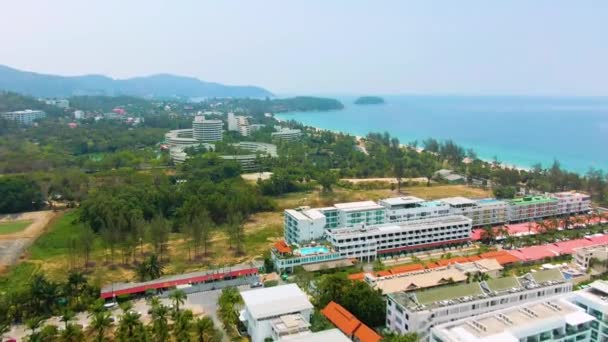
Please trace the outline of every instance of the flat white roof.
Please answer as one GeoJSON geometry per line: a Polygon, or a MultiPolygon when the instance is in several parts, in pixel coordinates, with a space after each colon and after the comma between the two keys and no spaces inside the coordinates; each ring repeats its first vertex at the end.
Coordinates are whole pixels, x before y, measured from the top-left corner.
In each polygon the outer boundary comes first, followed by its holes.
{"type": "Polygon", "coordinates": [[[241,294],[246,310],[248,310],[252,317],[257,320],[268,317],[286,315],[284,314],[295,313],[314,308],[305,293],[295,284],[285,285],[254,290],[243,291],[241,294]]]}
{"type": "Polygon", "coordinates": [[[361,201],[359,202],[338,203],[334,205],[334,206],[339,209],[345,211],[363,210],[384,209],[384,207],[380,205],[373,201],[361,201]]]}
{"type": "Polygon", "coordinates": [[[338,329],[332,329],[313,333],[303,334],[299,334],[293,337],[285,336],[281,337],[281,341],[298,342],[329,342],[327,341],[336,342],[351,342],[351,340],[338,329]]]}
{"type": "Polygon", "coordinates": [[[406,197],[401,197],[387,198],[380,201],[380,202],[385,203],[392,206],[397,205],[404,205],[423,202],[426,201],[422,199],[414,196],[404,196],[406,197]]]}
{"type": "Polygon", "coordinates": [[[383,233],[400,232],[419,229],[431,228],[447,224],[471,224],[472,220],[471,219],[461,215],[453,215],[449,216],[445,216],[401,222],[400,223],[369,226],[362,228],[355,227],[341,228],[334,229],[328,232],[329,235],[341,235],[341,236],[349,234],[355,235],[359,235],[363,233],[368,233],[372,232],[383,233]]]}
{"type": "Polygon", "coordinates": [[[472,200],[464,197],[458,196],[457,197],[453,197],[445,198],[441,199],[441,201],[446,203],[450,205],[456,205],[469,204],[473,204],[476,202],[472,200]]]}
{"type": "Polygon", "coordinates": [[[303,212],[305,215],[312,219],[321,219],[325,218],[325,216],[322,212],[317,209],[308,209],[303,212]]]}

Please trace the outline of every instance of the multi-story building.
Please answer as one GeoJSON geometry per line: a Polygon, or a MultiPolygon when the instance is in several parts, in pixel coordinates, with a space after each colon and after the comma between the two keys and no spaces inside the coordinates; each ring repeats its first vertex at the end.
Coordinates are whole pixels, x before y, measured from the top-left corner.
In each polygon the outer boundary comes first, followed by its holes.
{"type": "Polygon", "coordinates": [[[501,224],[507,222],[507,203],[496,199],[487,199],[473,200],[462,197],[441,198],[441,201],[449,205],[451,214],[457,215],[455,214],[463,215],[472,219],[473,221],[473,227],[501,224]]]}
{"type": "Polygon", "coordinates": [[[416,332],[422,335],[422,341],[428,341],[428,331],[437,325],[529,302],[534,300],[552,297],[572,291],[572,284],[564,278],[563,274],[557,268],[530,273],[520,277],[508,277],[492,279],[478,283],[473,283],[451,286],[445,286],[421,291],[392,293],[387,296],[387,309],[386,326],[392,331],[398,333],[416,332]]]}
{"type": "Polygon", "coordinates": [[[604,244],[600,245],[591,246],[576,248],[574,251],[574,260],[577,266],[583,270],[587,270],[591,266],[592,260],[596,260],[602,264],[605,270],[608,259],[608,245],[604,244]]]}
{"type": "Polygon", "coordinates": [[[523,302],[511,307],[464,319],[446,323],[433,327],[430,334],[430,342],[487,342],[492,341],[533,342],[555,341],[566,342],[593,341],[602,341],[592,327],[598,323],[592,315],[588,314],[581,308],[570,302],[563,296],[557,296],[531,302],[523,302]]]}
{"type": "Polygon", "coordinates": [[[450,214],[450,207],[447,203],[440,201],[426,201],[417,197],[411,196],[404,197],[388,198],[379,201],[379,204],[386,208],[386,222],[398,222],[442,216],[446,216],[450,214]]]}
{"type": "Polygon", "coordinates": [[[39,110],[32,110],[28,109],[28,110],[15,111],[2,113],[0,115],[7,120],[11,120],[19,122],[19,123],[28,125],[33,123],[37,119],[45,118],[47,114],[43,111],[39,110]]]}
{"type": "Polygon", "coordinates": [[[356,225],[379,225],[385,223],[386,216],[384,207],[372,201],[341,203],[336,204],[332,207],[310,209],[306,207],[294,210],[290,209],[285,211],[285,223],[284,228],[286,240],[289,244],[307,242],[324,238],[325,233],[325,229],[332,229],[340,227],[352,227],[356,225]]]}
{"type": "Polygon", "coordinates": [[[251,132],[250,125],[248,118],[244,116],[235,116],[234,113],[228,113],[227,119],[228,127],[228,131],[237,131],[240,135],[245,136],[249,136],[251,132]]]}
{"type": "Polygon", "coordinates": [[[208,120],[203,116],[196,116],[192,122],[193,132],[193,138],[198,141],[205,142],[214,142],[222,140],[222,132],[223,122],[220,120],[208,120]]]}
{"type": "Polygon", "coordinates": [[[363,260],[373,260],[379,255],[387,255],[398,254],[409,251],[434,248],[440,246],[444,246],[462,244],[470,241],[471,225],[471,220],[463,216],[447,216],[403,222],[399,223],[368,226],[361,225],[349,228],[337,228],[326,231],[327,239],[342,256],[349,258],[357,258],[363,260]]]}
{"type": "Polygon", "coordinates": [[[608,282],[601,279],[590,284],[587,288],[574,292],[569,298],[569,300],[583,309],[588,314],[594,317],[595,321],[591,323],[591,330],[590,339],[583,341],[599,341],[603,342],[608,341],[608,282]]]}
{"type": "Polygon", "coordinates": [[[231,112],[227,114],[227,127],[228,131],[238,131],[238,123],[236,117],[234,113],[231,112]]]}
{"type": "Polygon", "coordinates": [[[165,134],[165,142],[169,147],[186,146],[191,146],[196,144],[199,142],[193,138],[193,129],[180,129],[178,130],[171,130],[165,134]]]}
{"type": "Polygon", "coordinates": [[[271,137],[274,139],[285,141],[290,141],[298,139],[302,134],[301,130],[299,129],[293,129],[281,127],[278,131],[274,132],[271,133],[271,137]]]}
{"type": "Polygon", "coordinates": [[[507,215],[509,222],[521,222],[535,220],[558,215],[558,199],[544,195],[539,195],[537,196],[528,196],[507,201],[508,206],[507,215]]]}
{"type": "Polygon", "coordinates": [[[292,322],[292,330],[291,334],[304,332],[308,329],[311,315],[313,310],[313,306],[308,299],[307,295],[294,284],[290,284],[280,286],[265,288],[257,290],[242,291],[241,296],[243,300],[244,309],[240,313],[240,320],[245,326],[252,342],[263,342],[268,338],[275,340],[279,340],[287,333],[289,329],[282,329],[281,323],[292,322]]]}
{"type": "Polygon", "coordinates": [[[587,214],[591,209],[591,199],[589,195],[575,192],[561,192],[549,194],[550,196],[558,199],[557,215],[587,214]]]}

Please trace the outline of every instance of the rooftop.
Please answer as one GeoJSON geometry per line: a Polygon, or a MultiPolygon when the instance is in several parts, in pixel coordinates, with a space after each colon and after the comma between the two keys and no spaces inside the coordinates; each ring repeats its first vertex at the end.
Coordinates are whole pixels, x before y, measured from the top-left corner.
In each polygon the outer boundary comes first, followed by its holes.
{"type": "Polygon", "coordinates": [[[324,316],[346,335],[351,336],[355,336],[359,342],[379,342],[382,338],[376,332],[360,321],[346,309],[339,304],[332,301],[323,309],[320,311],[324,316]]]}
{"type": "Polygon", "coordinates": [[[451,206],[466,205],[472,205],[476,202],[472,200],[464,197],[456,196],[458,197],[453,197],[441,199],[441,201],[445,202],[451,206]]]}
{"type": "Polygon", "coordinates": [[[547,270],[542,270],[535,272],[530,273],[535,282],[539,284],[543,284],[547,282],[561,282],[566,281],[562,273],[559,269],[545,269],[547,270]]]}
{"type": "Polygon", "coordinates": [[[517,278],[512,276],[507,277],[497,278],[487,280],[486,283],[490,290],[498,293],[502,292],[507,291],[514,288],[520,288],[522,287],[517,278]]]}
{"type": "Polygon", "coordinates": [[[336,342],[351,342],[351,340],[337,329],[331,329],[313,333],[302,334],[294,337],[288,336],[282,338],[281,341],[298,342],[325,342],[329,341],[336,342]]]}
{"type": "Polygon", "coordinates": [[[451,286],[438,287],[414,293],[418,302],[423,305],[426,305],[442,301],[449,301],[458,298],[479,296],[484,294],[478,282],[477,283],[464,284],[451,286]]]}
{"type": "Polygon", "coordinates": [[[525,205],[536,204],[556,202],[558,201],[557,199],[552,197],[539,195],[540,196],[529,196],[508,200],[509,203],[513,205],[525,205]]]}
{"type": "Polygon", "coordinates": [[[593,317],[585,313],[582,309],[562,298],[557,298],[552,300],[537,301],[489,313],[439,325],[433,329],[445,342],[460,342],[519,341],[519,339],[544,332],[548,329],[564,327],[568,324],[576,325],[592,321],[593,317]]]}
{"type": "Polygon", "coordinates": [[[452,215],[450,216],[445,216],[401,222],[388,224],[369,226],[362,228],[358,227],[346,228],[338,228],[334,229],[329,232],[330,235],[358,235],[364,232],[372,232],[385,233],[398,232],[410,230],[424,229],[441,225],[471,224],[471,219],[461,215],[452,215]]]}
{"type": "Polygon", "coordinates": [[[338,203],[334,205],[337,209],[339,209],[343,211],[352,211],[365,210],[384,209],[384,207],[380,205],[373,201],[362,201],[358,202],[338,203]]]}
{"type": "Polygon", "coordinates": [[[242,291],[241,294],[245,306],[253,318],[260,319],[268,317],[277,316],[309,309],[312,309],[313,307],[305,293],[295,284],[288,284],[279,286],[266,288],[255,290],[242,291]]]}
{"type": "Polygon", "coordinates": [[[404,205],[414,204],[417,203],[424,202],[424,200],[420,198],[413,196],[404,196],[406,197],[401,197],[387,198],[380,201],[380,202],[385,203],[391,206],[404,205]]]}

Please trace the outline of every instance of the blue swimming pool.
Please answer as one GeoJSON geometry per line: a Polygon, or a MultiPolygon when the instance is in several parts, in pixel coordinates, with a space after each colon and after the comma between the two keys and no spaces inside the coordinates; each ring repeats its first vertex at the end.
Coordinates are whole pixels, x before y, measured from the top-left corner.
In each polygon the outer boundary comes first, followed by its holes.
{"type": "Polygon", "coordinates": [[[304,256],[314,254],[319,254],[328,253],[329,251],[328,247],[322,246],[314,246],[312,247],[303,247],[299,249],[300,254],[304,256]]]}

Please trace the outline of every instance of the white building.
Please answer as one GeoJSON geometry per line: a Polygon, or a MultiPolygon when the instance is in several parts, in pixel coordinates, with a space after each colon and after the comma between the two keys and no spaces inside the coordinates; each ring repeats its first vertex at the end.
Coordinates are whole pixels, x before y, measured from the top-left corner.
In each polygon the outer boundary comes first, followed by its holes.
{"type": "Polygon", "coordinates": [[[473,227],[501,224],[507,222],[507,203],[496,199],[489,198],[487,199],[473,200],[463,197],[453,197],[441,199],[441,202],[447,203],[450,208],[450,213],[454,215],[463,215],[472,219],[473,221],[473,227]]]}
{"type": "Polygon", "coordinates": [[[448,204],[441,201],[426,201],[420,198],[412,196],[408,196],[404,197],[388,198],[379,201],[379,204],[386,208],[386,222],[402,222],[412,220],[436,217],[442,216],[446,216],[450,214],[450,207],[448,204]]]}
{"type": "Polygon", "coordinates": [[[596,319],[591,324],[591,339],[582,341],[608,341],[608,282],[601,279],[590,284],[588,288],[574,292],[570,297],[570,301],[574,303],[596,319]]]}
{"type": "Polygon", "coordinates": [[[300,138],[303,132],[299,129],[293,129],[281,127],[277,132],[272,132],[270,136],[274,139],[285,141],[292,141],[300,138]]]}
{"type": "Polygon", "coordinates": [[[234,113],[231,112],[227,114],[227,126],[228,131],[238,131],[238,123],[236,117],[234,113]]]}
{"type": "Polygon", "coordinates": [[[80,110],[75,110],[73,114],[75,119],[78,120],[83,119],[84,117],[84,112],[80,110]]]}
{"type": "Polygon", "coordinates": [[[570,302],[563,295],[532,302],[523,302],[511,307],[481,315],[439,325],[431,329],[431,341],[438,342],[491,342],[566,341],[570,342],[581,341],[601,341],[592,337],[592,323],[597,323],[594,317],[588,314],[581,308],[570,302]]]}
{"type": "Polygon", "coordinates": [[[553,197],[538,195],[540,196],[527,196],[506,201],[508,205],[507,216],[509,222],[525,222],[544,218],[554,216],[558,214],[558,199],[553,197]]]}
{"type": "Polygon", "coordinates": [[[549,195],[558,199],[557,215],[587,214],[591,209],[591,199],[589,195],[575,192],[561,192],[555,193],[549,195]]]}
{"type": "Polygon", "coordinates": [[[1,113],[0,114],[4,119],[16,121],[22,124],[28,124],[26,125],[32,124],[35,120],[45,118],[47,114],[43,111],[39,110],[32,110],[28,109],[26,110],[16,111],[1,113]]]}
{"type": "Polygon", "coordinates": [[[193,132],[193,138],[198,141],[205,142],[214,142],[222,140],[222,132],[223,122],[220,120],[208,120],[203,116],[196,116],[192,122],[193,132]]]}
{"type": "Polygon", "coordinates": [[[69,100],[65,99],[48,99],[44,101],[47,105],[51,105],[56,106],[60,108],[66,109],[69,108],[69,100]]]}
{"type": "Polygon", "coordinates": [[[608,245],[599,245],[595,246],[591,246],[578,248],[574,250],[574,260],[577,266],[583,270],[587,270],[591,265],[591,259],[596,259],[604,265],[604,268],[606,268],[608,257],[608,245]]]}
{"type": "Polygon", "coordinates": [[[350,228],[337,228],[326,231],[327,239],[342,256],[350,258],[356,258],[364,260],[372,260],[381,255],[392,255],[414,250],[430,249],[442,246],[461,244],[470,241],[471,227],[471,220],[463,216],[446,216],[434,218],[417,220],[391,224],[368,226],[361,225],[350,228]]]}
{"type": "Polygon", "coordinates": [[[437,325],[529,302],[534,300],[551,297],[572,291],[572,284],[566,280],[559,269],[551,269],[530,273],[521,277],[508,277],[492,279],[483,282],[441,287],[415,292],[402,292],[389,294],[387,298],[387,309],[386,326],[393,332],[400,333],[417,332],[422,335],[424,341],[428,340],[428,331],[437,325]]]}
{"type": "Polygon", "coordinates": [[[338,203],[332,207],[318,208],[313,209],[307,208],[303,208],[294,210],[290,209],[285,211],[285,222],[284,220],[285,239],[289,244],[307,242],[324,238],[324,230],[342,227],[353,227],[356,225],[377,225],[385,223],[386,216],[384,207],[372,201],[362,201],[360,202],[338,203]]]}
{"type": "Polygon", "coordinates": [[[184,146],[191,146],[196,144],[199,142],[193,138],[193,129],[180,129],[178,130],[171,130],[165,134],[165,143],[171,147],[184,146]]]}
{"type": "Polygon", "coordinates": [[[264,342],[266,338],[271,338],[277,340],[284,335],[292,335],[304,332],[308,329],[311,314],[313,310],[313,306],[308,299],[307,295],[294,284],[285,285],[241,292],[244,308],[241,312],[239,317],[246,327],[252,342],[264,342]],[[285,330],[291,330],[291,333],[287,334],[285,330]],[[287,325],[290,329],[283,329],[287,325]]]}

